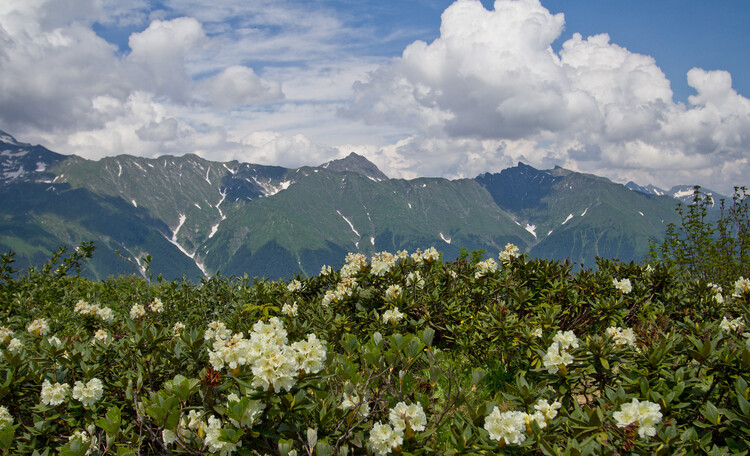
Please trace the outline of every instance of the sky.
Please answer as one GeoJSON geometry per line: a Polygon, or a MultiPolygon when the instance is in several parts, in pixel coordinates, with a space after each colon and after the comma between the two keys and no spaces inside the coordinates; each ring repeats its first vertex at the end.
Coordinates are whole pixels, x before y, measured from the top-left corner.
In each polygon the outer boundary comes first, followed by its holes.
{"type": "Polygon", "coordinates": [[[743,0],[481,0],[129,0],[3,0],[0,4],[0,128],[20,141],[43,145],[54,151],[94,159],[122,154],[150,157],[195,153],[207,159],[297,167],[318,164],[356,152],[367,157],[392,178],[471,177],[525,163],[544,170],[555,166],[668,189],[675,184],[696,184],[730,195],[733,185],[750,185],[750,32],[750,2],[743,0]]]}

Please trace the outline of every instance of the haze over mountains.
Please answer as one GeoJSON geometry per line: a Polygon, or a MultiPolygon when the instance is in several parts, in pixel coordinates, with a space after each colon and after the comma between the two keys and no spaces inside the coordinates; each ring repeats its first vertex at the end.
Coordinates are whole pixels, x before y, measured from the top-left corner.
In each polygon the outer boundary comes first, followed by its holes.
{"type": "Polygon", "coordinates": [[[373,163],[356,154],[318,166],[293,169],[236,162],[211,162],[192,154],[148,159],[125,155],[92,161],[19,142],[8,134],[0,131],[0,251],[16,251],[16,268],[42,264],[60,244],[75,246],[84,241],[94,241],[97,249],[85,273],[95,279],[122,273],[144,273],[143,256],[152,255],[151,272],[171,279],[185,276],[192,279],[217,273],[282,278],[298,273],[315,275],[323,265],[340,266],[347,252],[371,253],[436,247],[447,261],[456,258],[461,249],[484,249],[493,257],[510,241],[533,256],[572,261],[588,267],[594,266],[596,256],[640,261],[648,250],[649,239],[661,240],[667,223],[677,221],[675,196],[688,200],[692,194],[691,186],[663,190],[653,186],[621,185],[598,176],[561,169],[539,170],[521,163],[498,173],[486,173],[471,179],[420,178],[411,180],[389,179],[373,163]]]}

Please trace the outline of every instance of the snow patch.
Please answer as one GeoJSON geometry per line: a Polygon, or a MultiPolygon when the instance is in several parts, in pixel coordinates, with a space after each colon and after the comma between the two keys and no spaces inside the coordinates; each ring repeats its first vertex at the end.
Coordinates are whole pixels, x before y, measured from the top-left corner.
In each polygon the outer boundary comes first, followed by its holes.
{"type": "Polygon", "coordinates": [[[42,172],[46,170],[47,166],[47,164],[43,162],[37,162],[36,165],[37,166],[35,171],[38,172],[42,172]]]}
{"type": "Polygon", "coordinates": [[[141,165],[136,162],[134,162],[134,165],[140,169],[141,171],[146,172],[146,171],[141,165]]]}
{"type": "Polygon", "coordinates": [[[21,157],[25,156],[28,152],[24,150],[16,151],[15,152],[10,150],[5,150],[1,152],[0,151],[0,156],[15,157],[21,157]]]}
{"type": "Polygon", "coordinates": [[[262,188],[265,196],[271,196],[276,194],[283,190],[287,189],[294,181],[283,181],[277,186],[272,185],[270,180],[270,178],[268,182],[263,182],[259,181],[256,177],[253,177],[253,181],[262,188]]]}
{"type": "Polygon", "coordinates": [[[15,145],[21,145],[15,141],[11,136],[5,135],[0,135],[0,141],[8,144],[15,145]]]}
{"type": "Polygon", "coordinates": [[[644,216],[643,212],[639,211],[637,212],[642,216],[644,216]]]}
{"type": "Polygon", "coordinates": [[[694,195],[694,191],[693,189],[689,189],[687,190],[682,190],[674,193],[673,196],[675,198],[681,198],[685,197],[692,196],[694,195]]]}
{"type": "Polygon", "coordinates": [[[585,216],[588,210],[588,208],[586,208],[582,214],[581,212],[581,217],[585,216]]]}
{"type": "Polygon", "coordinates": [[[373,246],[375,245],[375,239],[374,237],[370,237],[370,241],[373,246]]]}
{"type": "Polygon", "coordinates": [[[526,230],[530,233],[536,238],[537,238],[537,236],[535,230],[536,229],[536,225],[527,224],[524,228],[526,230]]]}
{"type": "Polygon", "coordinates": [[[220,223],[215,224],[217,225],[212,226],[211,231],[209,234],[208,238],[210,239],[211,238],[215,235],[218,230],[220,223]]]}
{"type": "Polygon", "coordinates": [[[177,243],[177,235],[179,231],[183,225],[186,220],[186,218],[185,214],[180,214],[179,217],[179,223],[175,230],[174,231],[171,239],[173,243],[177,243]]]}
{"type": "Polygon", "coordinates": [[[554,230],[550,230],[547,234],[548,237],[553,231],[554,230]]]}
{"type": "Polygon", "coordinates": [[[206,171],[206,173],[205,180],[210,184],[208,185],[212,185],[212,183],[210,179],[209,178],[210,167],[208,167],[206,171]]]}
{"type": "Polygon", "coordinates": [[[451,238],[446,238],[441,231],[439,234],[442,240],[448,244],[452,243],[451,242],[451,238]]]}
{"type": "Polygon", "coordinates": [[[195,205],[199,210],[202,209],[200,205],[196,203],[194,203],[194,207],[195,205]]]}
{"type": "Polygon", "coordinates": [[[566,223],[574,217],[572,213],[562,222],[562,225],[566,224],[566,223]]]}
{"type": "Polygon", "coordinates": [[[20,177],[24,174],[24,169],[22,165],[19,165],[19,168],[15,171],[6,171],[4,174],[4,178],[7,180],[14,180],[20,177]]]}
{"type": "MultiPolygon", "coordinates": [[[[351,230],[359,237],[361,237],[359,233],[356,230],[353,225],[341,212],[337,210],[338,215],[340,215],[346,222],[350,227],[351,230]]],[[[358,244],[357,242],[357,246],[358,248],[358,244]]]]}
{"type": "Polygon", "coordinates": [[[223,164],[224,168],[229,172],[234,175],[235,173],[236,175],[236,171],[230,168],[225,164],[223,164]]]}
{"type": "Polygon", "coordinates": [[[137,208],[138,206],[137,207],[137,202],[133,199],[132,198],[131,202],[133,205],[133,206],[137,208]]]}
{"type": "Polygon", "coordinates": [[[411,209],[412,207],[411,203],[407,203],[409,208],[411,209]]]}

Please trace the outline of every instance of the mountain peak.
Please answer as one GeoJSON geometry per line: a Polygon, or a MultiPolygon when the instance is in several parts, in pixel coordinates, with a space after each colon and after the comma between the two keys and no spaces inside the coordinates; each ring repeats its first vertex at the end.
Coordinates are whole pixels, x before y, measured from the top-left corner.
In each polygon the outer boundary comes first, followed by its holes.
{"type": "Polygon", "coordinates": [[[15,138],[11,135],[1,130],[0,131],[0,143],[4,143],[14,145],[20,145],[15,138]]]}
{"type": "Polygon", "coordinates": [[[363,156],[352,151],[347,157],[340,159],[333,160],[321,166],[330,170],[341,172],[348,171],[364,175],[372,180],[377,182],[389,179],[385,174],[380,171],[378,167],[363,156]]]}

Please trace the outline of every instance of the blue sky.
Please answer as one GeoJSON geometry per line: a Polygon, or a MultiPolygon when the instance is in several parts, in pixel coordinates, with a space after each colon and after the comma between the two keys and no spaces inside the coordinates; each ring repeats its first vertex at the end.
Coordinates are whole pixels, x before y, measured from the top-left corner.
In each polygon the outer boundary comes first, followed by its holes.
{"type": "Polygon", "coordinates": [[[41,143],[54,150],[93,159],[124,153],[149,157],[195,153],[212,160],[230,160],[287,166],[314,165],[355,151],[368,157],[390,176],[409,178],[420,176],[472,177],[484,171],[497,172],[520,161],[542,168],[558,165],[618,180],[663,186],[695,183],[727,193],[733,184],[749,184],[750,152],[750,35],[744,31],[750,20],[750,4],[744,1],[612,0],[412,0],[390,1],[338,0],[164,0],[160,2],[103,0],[5,0],[0,7],[0,127],[23,141],[41,143]]]}

